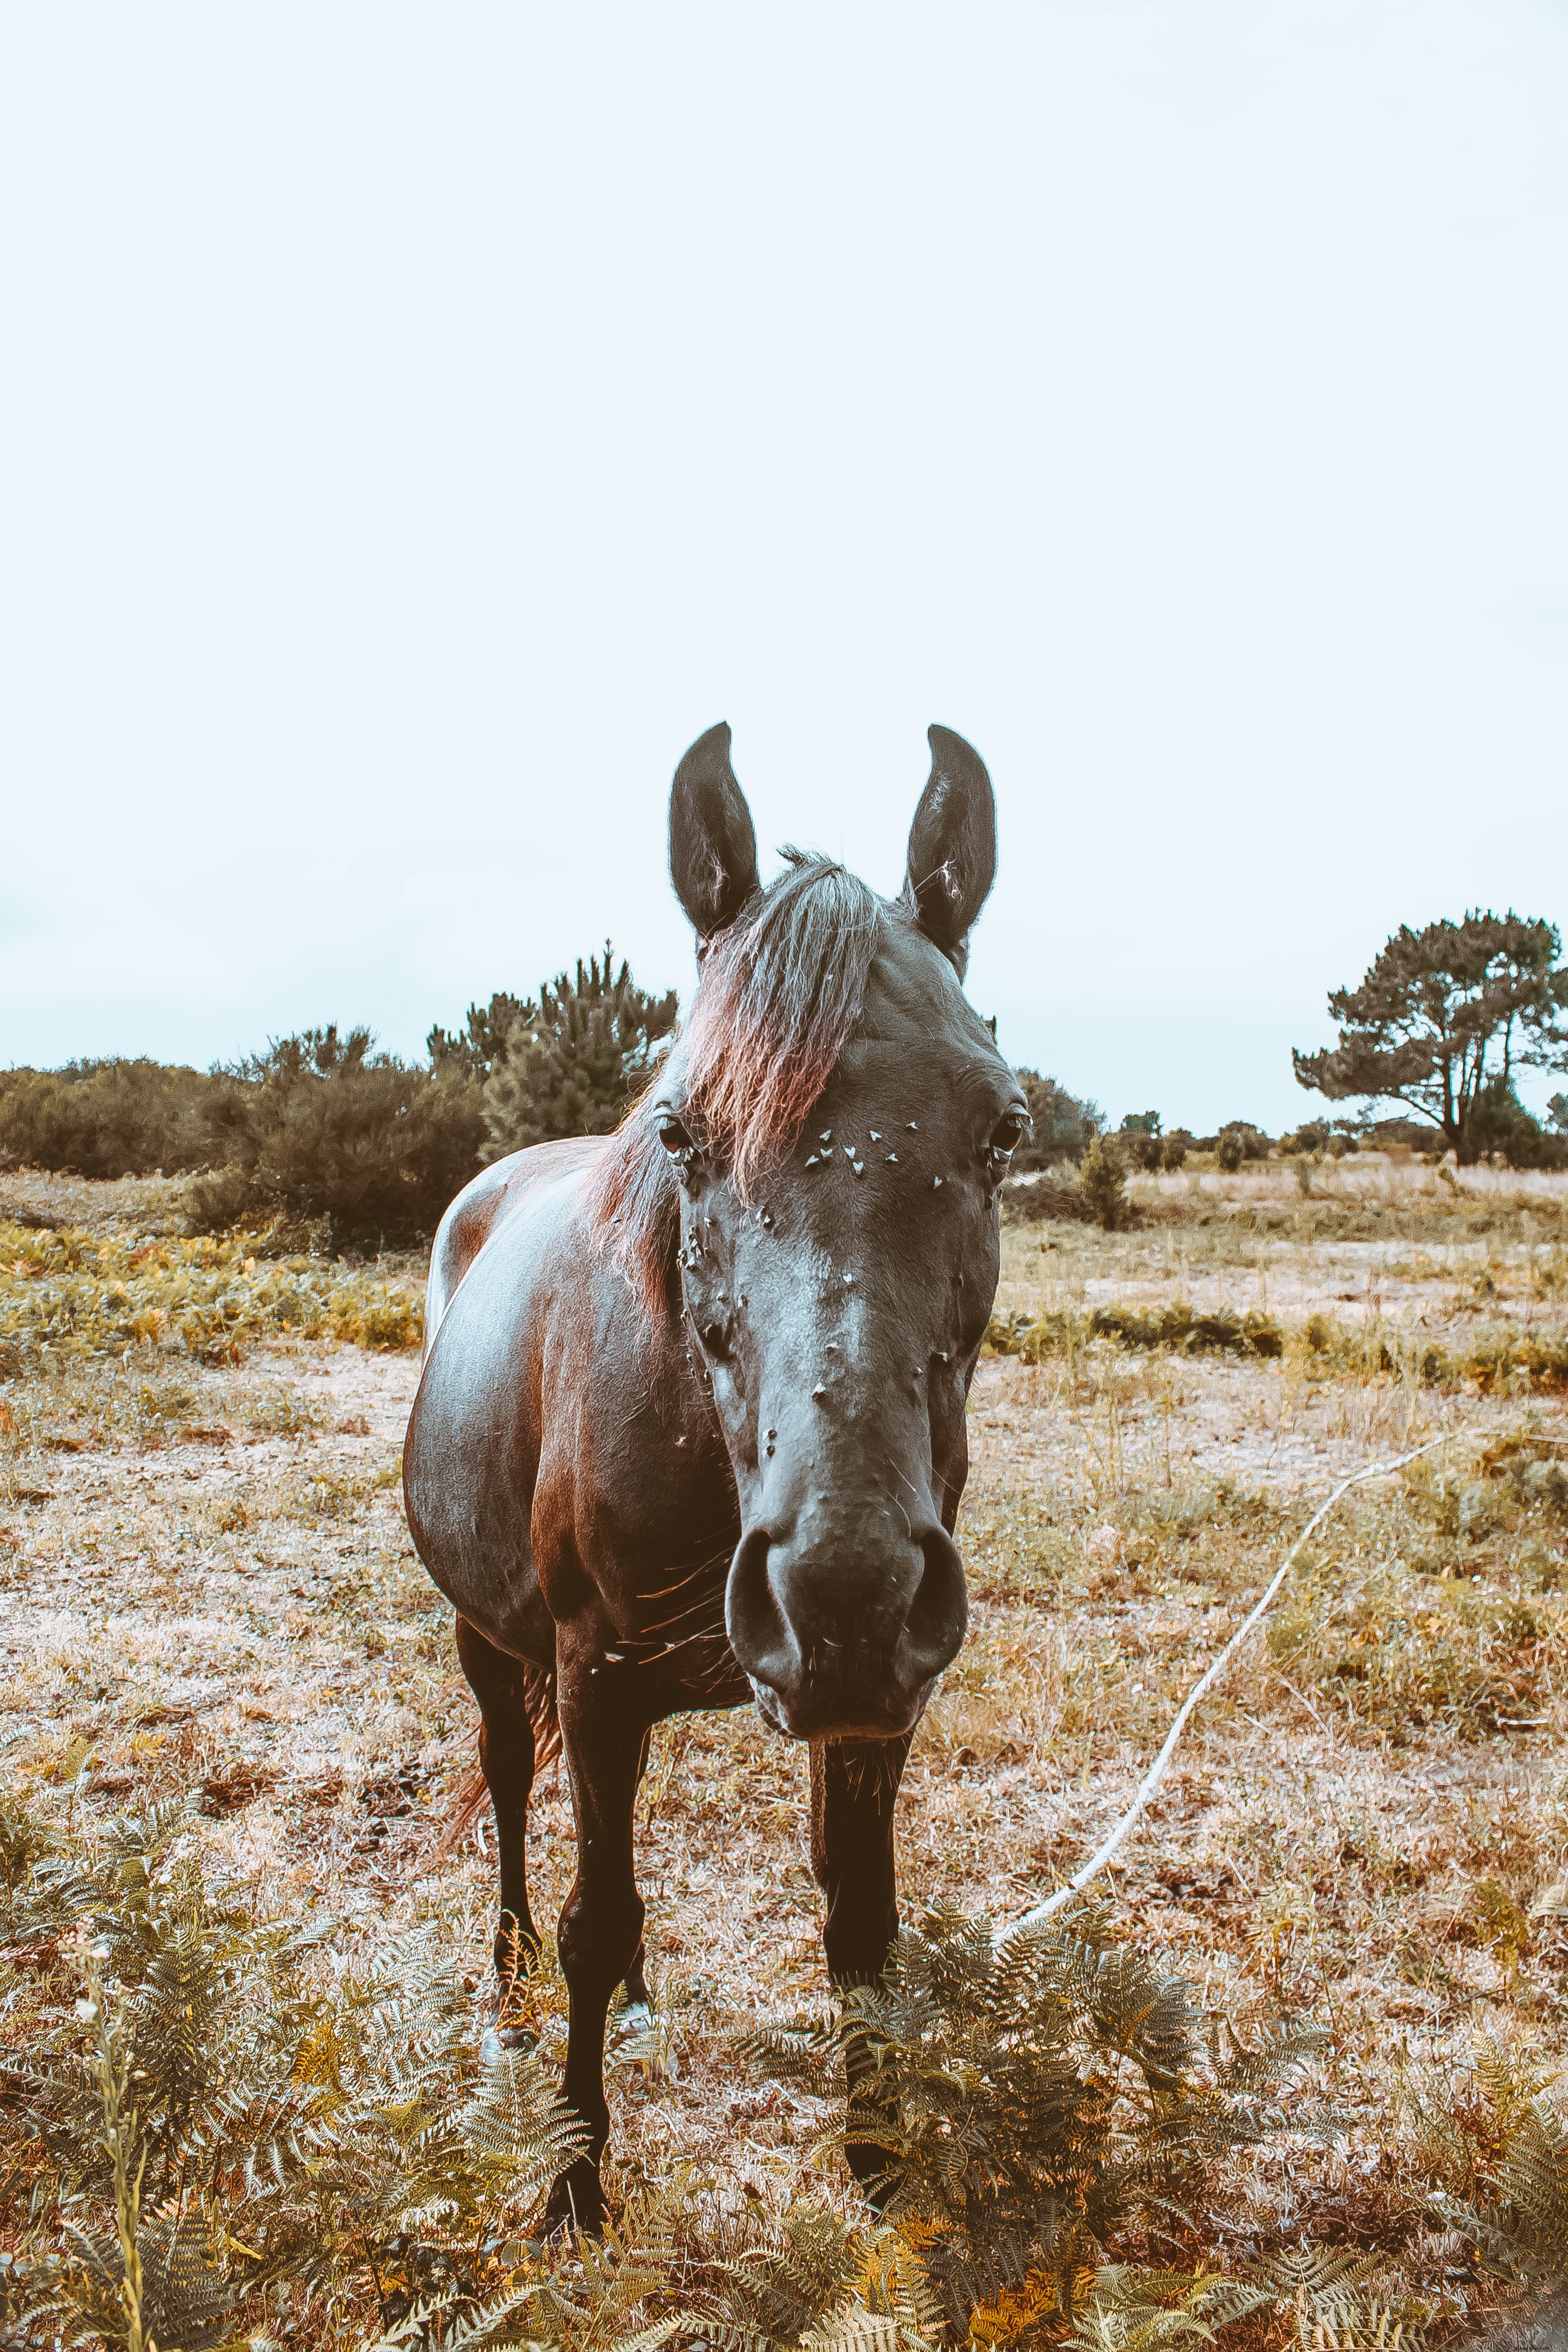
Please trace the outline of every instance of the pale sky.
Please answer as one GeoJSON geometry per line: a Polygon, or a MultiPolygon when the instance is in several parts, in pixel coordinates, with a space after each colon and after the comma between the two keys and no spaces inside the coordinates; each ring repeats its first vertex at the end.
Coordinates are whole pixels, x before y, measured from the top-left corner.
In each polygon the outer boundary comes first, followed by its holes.
{"type": "Polygon", "coordinates": [[[1568,0],[1027,0],[1027,5],[719,6],[22,5],[0,13],[0,1063],[138,1051],[205,1064],[310,1022],[365,1020],[400,1051],[499,986],[522,992],[610,933],[647,986],[691,985],[690,941],[664,867],[667,783],[685,744],[723,717],[763,841],[826,848],[892,890],[935,719],[967,734],[991,766],[1001,814],[1001,876],[973,946],[970,992],[1009,1052],[1121,1114],[1151,1106],[1200,1131],[1230,1116],[1291,1124],[1321,1106],[1291,1081],[1289,1048],[1326,1041],[1325,990],[1355,980],[1391,929],[1485,902],[1568,921],[1568,0]]]}

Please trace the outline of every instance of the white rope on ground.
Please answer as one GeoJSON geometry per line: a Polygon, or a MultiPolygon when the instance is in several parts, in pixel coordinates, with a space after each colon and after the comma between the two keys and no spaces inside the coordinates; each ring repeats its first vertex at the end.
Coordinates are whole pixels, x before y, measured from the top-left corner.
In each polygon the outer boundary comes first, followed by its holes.
{"type": "Polygon", "coordinates": [[[1128,1808],[1106,1841],[1061,1888],[1000,1931],[999,1941],[1037,1928],[1088,1886],[1121,1850],[1159,1786],[1192,1712],[1219,1678],[1242,1643],[1268,1611],[1307,1540],[1352,1486],[1368,1480],[1391,1475],[1422,1455],[1457,1438],[1489,1437],[1500,1433],[1454,1429],[1390,1461],[1370,1465],[1342,1479],[1310,1519],[1252,1612],[1185,1698],[1158,1754],[1128,1808]]]}

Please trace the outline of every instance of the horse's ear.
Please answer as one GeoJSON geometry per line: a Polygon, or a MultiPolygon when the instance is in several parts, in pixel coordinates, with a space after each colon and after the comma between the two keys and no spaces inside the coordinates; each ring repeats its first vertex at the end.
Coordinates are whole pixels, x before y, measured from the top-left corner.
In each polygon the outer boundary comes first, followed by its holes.
{"type": "Polygon", "coordinates": [[[997,865],[994,798],[986,768],[971,745],[953,731],[934,724],[928,730],[933,764],[911,825],[903,896],[927,936],[955,962],[962,978],[966,960],[967,936],[991,888],[997,865]]]}
{"type": "Polygon", "coordinates": [[[672,782],[669,817],[669,865],[675,890],[701,940],[706,940],[730,924],[759,887],[755,833],[749,809],[732,772],[730,757],[731,729],[722,721],[698,739],[683,756],[672,782]]]}

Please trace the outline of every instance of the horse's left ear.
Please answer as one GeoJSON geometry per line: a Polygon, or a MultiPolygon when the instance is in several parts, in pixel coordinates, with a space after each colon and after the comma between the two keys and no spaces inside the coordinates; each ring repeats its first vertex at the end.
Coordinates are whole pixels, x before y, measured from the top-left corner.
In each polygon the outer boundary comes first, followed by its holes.
{"type": "Polygon", "coordinates": [[[722,721],[694,742],[680,761],[672,782],[669,814],[669,862],[676,892],[702,941],[727,926],[760,887],[754,828],[745,799],[733,774],[730,758],[731,729],[722,721]]]}
{"type": "Polygon", "coordinates": [[[928,730],[933,764],[910,829],[903,898],[916,914],[921,929],[955,964],[962,978],[965,967],[968,934],[994,883],[996,861],[996,833],[994,793],[986,768],[971,745],[953,731],[934,724],[928,730]]]}

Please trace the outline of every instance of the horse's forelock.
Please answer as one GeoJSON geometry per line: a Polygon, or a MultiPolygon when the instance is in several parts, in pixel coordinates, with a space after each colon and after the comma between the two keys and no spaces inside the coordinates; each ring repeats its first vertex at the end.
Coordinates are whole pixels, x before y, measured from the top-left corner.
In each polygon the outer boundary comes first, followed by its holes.
{"type": "MultiPolygon", "coordinates": [[[[881,903],[866,885],[837,862],[788,850],[789,869],[709,947],[692,1016],[680,1048],[685,1114],[707,1149],[727,1160],[742,1199],[749,1195],[767,1165],[793,1143],[863,1014],[867,985],[881,928],[881,903]]],[[[616,1255],[650,1317],[672,1297],[679,1233],[679,1187],[676,1171],[647,1115],[658,1081],[616,1136],[595,1188],[595,1222],[616,1234],[616,1255]]]]}
{"type": "Polygon", "coordinates": [[[727,1160],[742,1199],[747,1198],[768,1162],[794,1141],[806,1115],[820,1096],[863,1012],[867,983],[879,933],[879,902],[864,883],[835,862],[790,852],[791,868],[710,948],[685,1044],[684,1093],[688,1114],[700,1130],[704,1147],[727,1160]]]}

